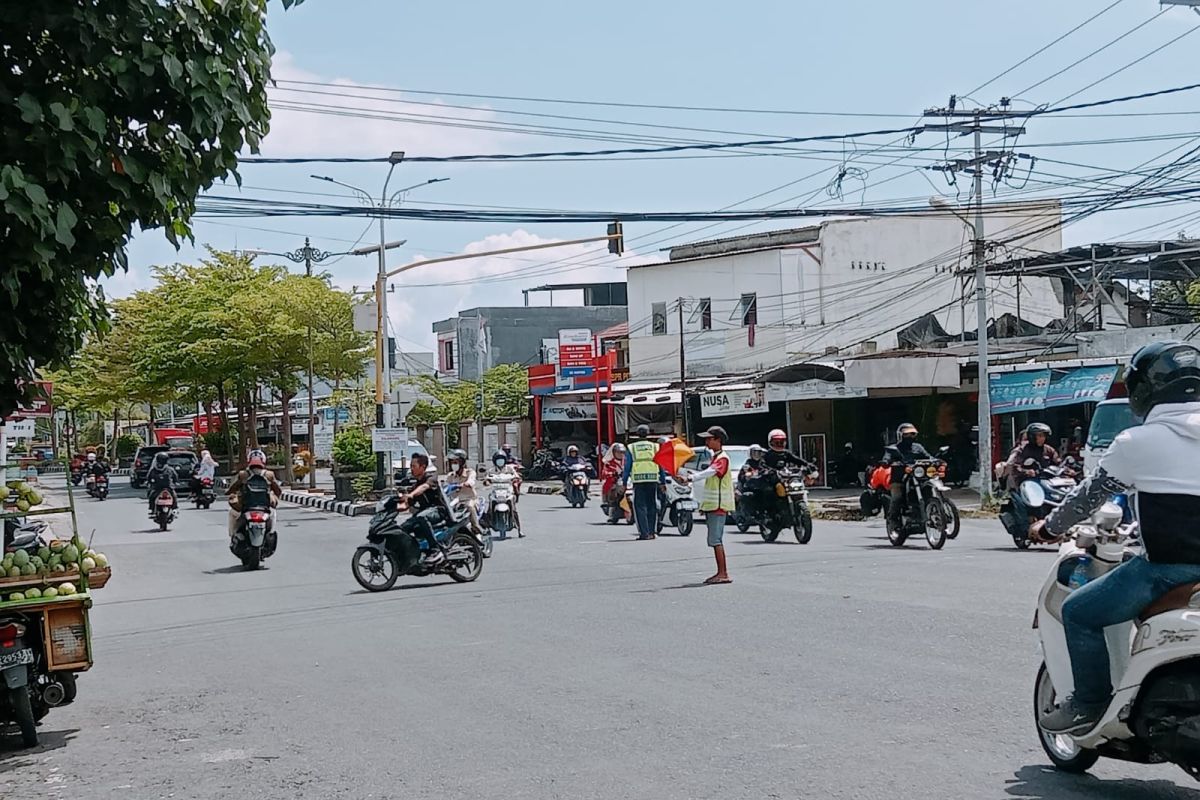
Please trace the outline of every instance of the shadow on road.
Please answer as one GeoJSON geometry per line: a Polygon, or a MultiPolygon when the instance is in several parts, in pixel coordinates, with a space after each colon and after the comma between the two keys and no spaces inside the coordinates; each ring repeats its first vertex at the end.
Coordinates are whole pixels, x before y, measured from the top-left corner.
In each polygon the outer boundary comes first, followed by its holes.
{"type": "Polygon", "coordinates": [[[1182,787],[1171,780],[1159,780],[1147,781],[1134,779],[1102,780],[1089,775],[1070,775],[1045,765],[1029,765],[1019,768],[1004,789],[1008,796],[1025,800],[1055,800],[1074,798],[1103,798],[1107,800],[1197,800],[1200,796],[1200,791],[1182,787]]]}
{"type": "Polygon", "coordinates": [[[1053,548],[1032,548],[1022,550],[1014,546],[1002,547],[997,547],[979,548],[986,552],[1012,552],[1029,553],[1052,554],[1057,554],[1057,549],[1053,548]]]}
{"type": "Polygon", "coordinates": [[[700,588],[707,588],[707,587],[721,584],[706,584],[702,582],[697,582],[670,586],[646,589],[630,590],[630,593],[657,593],[663,591],[667,591],[683,589],[700,588]]]}
{"type": "Polygon", "coordinates": [[[40,756],[47,752],[65,747],[78,734],[79,729],[56,730],[58,731],[39,730],[39,744],[36,748],[21,748],[19,735],[14,732],[8,735],[0,734],[0,774],[25,767],[32,767],[41,760],[40,756]]]}
{"type": "Polygon", "coordinates": [[[398,584],[383,592],[375,592],[362,589],[347,592],[345,596],[385,594],[398,591],[438,587],[443,586],[455,585],[456,582],[452,580],[445,581],[414,583],[398,584]]]}
{"type": "Polygon", "coordinates": [[[221,567],[210,570],[204,570],[204,574],[212,575],[233,574],[239,574],[248,572],[265,571],[270,570],[263,562],[257,570],[247,570],[240,564],[221,567]]]}

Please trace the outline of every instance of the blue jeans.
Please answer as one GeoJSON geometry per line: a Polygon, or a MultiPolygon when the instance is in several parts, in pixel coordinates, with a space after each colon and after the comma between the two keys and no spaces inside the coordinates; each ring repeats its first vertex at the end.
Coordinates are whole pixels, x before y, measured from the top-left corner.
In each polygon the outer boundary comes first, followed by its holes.
{"type": "Polygon", "coordinates": [[[658,481],[648,482],[633,482],[633,510],[636,523],[640,536],[644,537],[657,533],[658,513],[658,481]]]}
{"type": "Polygon", "coordinates": [[[1081,705],[1102,705],[1108,703],[1112,695],[1109,656],[1104,635],[1104,627],[1134,620],[1140,611],[1171,589],[1184,584],[1200,581],[1200,565],[1152,563],[1143,555],[1122,564],[1106,574],[1072,592],[1064,603],[1062,611],[1066,639],[1071,659],[1075,686],[1074,699],[1081,705]]]}

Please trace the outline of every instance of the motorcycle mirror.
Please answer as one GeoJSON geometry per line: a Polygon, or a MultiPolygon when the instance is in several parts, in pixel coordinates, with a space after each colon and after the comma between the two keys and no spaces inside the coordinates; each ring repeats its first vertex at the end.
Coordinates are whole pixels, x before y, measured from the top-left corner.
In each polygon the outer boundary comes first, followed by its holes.
{"type": "Polygon", "coordinates": [[[1100,529],[1107,531],[1113,530],[1123,521],[1124,511],[1119,504],[1107,500],[1102,506],[1093,516],[1093,520],[1100,529]]]}
{"type": "Polygon", "coordinates": [[[1019,491],[1024,502],[1032,509],[1039,508],[1045,504],[1046,500],[1045,490],[1038,482],[1030,480],[1023,483],[1020,488],[1019,491]]]}
{"type": "Polygon", "coordinates": [[[948,445],[943,445],[938,449],[938,453],[941,454],[949,452],[950,448],[948,445]]]}

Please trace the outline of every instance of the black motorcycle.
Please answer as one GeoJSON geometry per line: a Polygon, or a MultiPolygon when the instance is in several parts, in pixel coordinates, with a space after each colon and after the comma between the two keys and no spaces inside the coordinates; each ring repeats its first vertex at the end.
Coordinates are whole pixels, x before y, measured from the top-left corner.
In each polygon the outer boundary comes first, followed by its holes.
{"type": "Polygon", "coordinates": [[[167,531],[170,523],[178,517],[178,506],[177,499],[170,489],[164,488],[157,492],[154,502],[154,510],[151,515],[152,519],[158,524],[160,531],[167,531]]]}
{"type": "Polygon", "coordinates": [[[761,538],[767,542],[775,542],[783,529],[790,528],[794,530],[798,543],[805,544],[811,540],[812,530],[812,520],[807,498],[807,480],[816,470],[788,469],[777,471],[764,468],[744,470],[739,481],[741,485],[735,498],[735,505],[743,509],[740,519],[735,514],[735,524],[743,532],[753,525],[759,525],[761,538]]]}
{"type": "Polygon", "coordinates": [[[70,480],[73,485],[79,486],[82,481],[84,472],[82,466],[70,468],[70,480]]]}
{"type": "Polygon", "coordinates": [[[424,576],[432,574],[446,574],[459,583],[475,581],[482,572],[484,557],[480,544],[470,532],[468,521],[463,518],[435,526],[434,537],[446,547],[445,558],[431,565],[423,558],[429,544],[403,529],[400,514],[407,509],[400,504],[397,496],[393,495],[379,502],[369,524],[366,544],[358,547],[353,554],[351,568],[356,581],[367,591],[376,592],[390,590],[401,575],[424,576]]]}
{"type": "Polygon", "coordinates": [[[98,473],[88,479],[90,480],[88,491],[89,494],[96,499],[102,501],[108,497],[109,491],[109,485],[108,476],[103,473],[98,473]]]}
{"type": "Polygon", "coordinates": [[[213,483],[213,478],[196,476],[194,479],[195,485],[195,490],[193,494],[193,500],[197,509],[209,509],[216,498],[216,494],[213,483]]]}
{"type": "MultiPolygon", "coordinates": [[[[1028,538],[1031,521],[1043,519],[1074,489],[1080,478],[1080,473],[1069,466],[1049,466],[1038,470],[1037,477],[1026,478],[1020,483],[1016,491],[1020,493],[1029,511],[1028,519],[1020,519],[1010,493],[1000,508],[999,519],[1018,549],[1027,549],[1034,543],[1028,538]]],[[[1023,469],[1032,471],[1040,465],[1031,457],[1022,464],[1023,469]]]]}
{"type": "Polygon", "coordinates": [[[230,550],[241,562],[245,571],[257,570],[263,561],[273,555],[277,547],[278,539],[273,523],[270,484],[265,476],[251,474],[240,491],[240,515],[230,542],[230,550]]]}
{"type": "Polygon", "coordinates": [[[564,469],[561,463],[549,449],[541,449],[534,454],[533,462],[529,469],[524,472],[524,477],[529,480],[534,481],[561,479],[564,469]]]}
{"type": "Polygon", "coordinates": [[[952,520],[936,485],[939,474],[940,461],[930,459],[917,461],[904,467],[903,476],[897,476],[898,468],[894,468],[892,480],[903,480],[903,491],[898,522],[889,512],[887,519],[887,536],[893,546],[903,546],[908,537],[924,533],[931,549],[941,549],[947,540],[952,520]]]}

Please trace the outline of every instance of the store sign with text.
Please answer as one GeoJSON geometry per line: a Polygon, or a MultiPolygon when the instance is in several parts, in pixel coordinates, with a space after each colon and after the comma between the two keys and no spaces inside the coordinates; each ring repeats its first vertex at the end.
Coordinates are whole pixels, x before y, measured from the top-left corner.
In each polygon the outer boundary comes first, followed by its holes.
{"type": "Polygon", "coordinates": [[[542,403],[541,416],[542,422],[584,422],[597,420],[597,410],[594,401],[586,398],[573,400],[565,398],[554,398],[548,397],[542,403]]]}
{"type": "Polygon", "coordinates": [[[584,377],[589,376],[593,373],[594,345],[593,333],[588,329],[564,329],[559,331],[558,342],[558,360],[559,374],[563,377],[584,377]]]}
{"type": "Polygon", "coordinates": [[[700,394],[701,416],[710,417],[763,413],[769,410],[761,389],[719,391],[700,394]]]}

